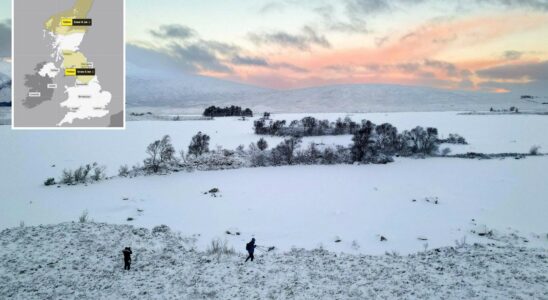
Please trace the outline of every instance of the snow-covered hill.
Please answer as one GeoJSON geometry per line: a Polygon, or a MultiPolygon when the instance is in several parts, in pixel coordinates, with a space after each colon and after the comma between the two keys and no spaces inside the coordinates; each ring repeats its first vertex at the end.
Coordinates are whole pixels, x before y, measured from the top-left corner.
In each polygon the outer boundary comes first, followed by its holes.
{"type": "Polygon", "coordinates": [[[442,111],[487,110],[491,107],[502,108],[517,106],[523,110],[530,109],[543,109],[542,105],[519,100],[519,96],[511,94],[498,94],[445,90],[426,87],[379,84],[336,85],[290,90],[279,90],[265,89],[210,77],[195,75],[181,71],[181,67],[161,54],[131,45],[127,49],[127,102],[130,106],[171,108],[190,113],[202,112],[205,107],[212,105],[238,105],[251,108],[256,111],[289,112],[368,112],[407,111],[442,111]]]}
{"type": "Polygon", "coordinates": [[[439,298],[448,299],[478,299],[493,298],[540,299],[547,298],[548,251],[544,249],[519,248],[509,245],[466,245],[435,249],[406,256],[394,255],[369,256],[334,253],[323,250],[305,250],[295,249],[288,252],[256,252],[256,261],[244,263],[244,254],[217,255],[193,250],[192,239],[164,230],[151,230],[124,225],[111,225],[95,223],[63,223],[57,225],[33,227],[22,227],[5,230],[0,233],[0,298],[17,299],[235,299],[362,299],[370,298],[389,299],[439,298]],[[131,271],[124,271],[121,250],[128,245],[134,251],[131,271]]]}
{"type": "Polygon", "coordinates": [[[0,102],[11,102],[11,79],[8,75],[1,73],[0,74],[0,102]]]}

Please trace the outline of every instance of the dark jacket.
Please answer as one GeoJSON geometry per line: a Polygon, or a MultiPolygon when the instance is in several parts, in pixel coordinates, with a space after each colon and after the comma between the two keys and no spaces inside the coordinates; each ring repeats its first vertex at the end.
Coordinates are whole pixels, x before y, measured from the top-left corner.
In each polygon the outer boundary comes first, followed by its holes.
{"type": "Polygon", "coordinates": [[[246,244],[246,249],[247,251],[252,253],[252,251],[253,253],[256,246],[254,241],[252,241],[246,244]]]}
{"type": "Polygon", "coordinates": [[[121,252],[123,252],[125,262],[126,261],[131,261],[131,257],[132,251],[128,249],[125,249],[121,252]]]}

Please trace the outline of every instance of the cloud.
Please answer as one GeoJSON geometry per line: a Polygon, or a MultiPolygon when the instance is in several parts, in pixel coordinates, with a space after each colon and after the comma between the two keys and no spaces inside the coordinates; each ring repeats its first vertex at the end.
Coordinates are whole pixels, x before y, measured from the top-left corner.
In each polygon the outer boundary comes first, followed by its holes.
{"type": "Polygon", "coordinates": [[[506,50],[503,54],[504,59],[509,60],[517,60],[521,58],[523,54],[523,53],[519,51],[509,50],[507,52],[506,50]]]}
{"type": "Polygon", "coordinates": [[[325,5],[313,9],[322,19],[323,24],[325,28],[331,31],[351,33],[369,33],[366,22],[362,18],[349,17],[349,21],[346,22],[338,20],[335,16],[334,11],[335,11],[335,7],[331,5],[325,5]]]}
{"type": "Polygon", "coordinates": [[[264,5],[259,9],[259,13],[262,14],[266,14],[276,12],[283,12],[283,11],[285,7],[284,3],[276,2],[269,2],[264,5]]]}
{"type": "Polygon", "coordinates": [[[236,65],[240,65],[261,66],[269,66],[268,62],[264,59],[259,57],[249,57],[237,55],[232,58],[231,62],[236,65]]]}
{"type": "Polygon", "coordinates": [[[514,9],[531,9],[535,10],[548,11],[548,1],[544,0],[479,0],[478,3],[483,4],[500,6],[509,8],[514,9]]]}
{"type": "Polygon", "coordinates": [[[301,50],[310,50],[313,45],[319,46],[325,48],[330,48],[331,46],[330,42],[322,35],[318,34],[315,30],[308,26],[304,26],[302,29],[300,34],[291,34],[281,31],[270,33],[249,33],[249,39],[257,45],[271,44],[286,48],[293,48],[301,50]]]}
{"type": "Polygon", "coordinates": [[[425,59],[424,61],[424,65],[428,67],[430,67],[442,70],[450,77],[454,77],[458,76],[457,68],[454,64],[442,61],[437,60],[425,59]]]}
{"type": "Polygon", "coordinates": [[[0,23],[0,58],[5,57],[11,57],[11,20],[4,20],[6,21],[0,23]]]}
{"type": "Polygon", "coordinates": [[[391,10],[391,7],[386,0],[346,0],[346,8],[349,15],[361,14],[362,15],[369,15],[381,13],[386,12],[391,10]]]}
{"type": "Polygon", "coordinates": [[[195,36],[196,32],[193,29],[183,25],[175,24],[170,24],[168,25],[164,25],[160,26],[158,30],[150,30],[149,32],[155,37],[161,38],[178,39],[184,40],[195,36]]]}
{"type": "Polygon", "coordinates": [[[192,71],[199,71],[204,72],[206,71],[222,73],[232,73],[234,70],[222,62],[220,58],[216,56],[215,50],[201,43],[186,45],[180,45],[176,43],[172,43],[169,47],[169,49],[172,54],[178,61],[183,62],[192,67],[192,71]]]}
{"type": "Polygon", "coordinates": [[[532,63],[508,64],[480,70],[476,71],[477,75],[482,78],[494,80],[521,80],[544,81],[548,80],[548,61],[542,61],[544,62],[532,63]]]}

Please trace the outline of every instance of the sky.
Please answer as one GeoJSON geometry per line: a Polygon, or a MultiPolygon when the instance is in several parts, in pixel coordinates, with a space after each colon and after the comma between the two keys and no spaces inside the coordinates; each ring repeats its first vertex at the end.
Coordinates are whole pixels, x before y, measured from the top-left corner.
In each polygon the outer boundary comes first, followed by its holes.
{"type": "MultiPolygon", "coordinates": [[[[356,84],[379,83],[428,86],[438,88],[499,93],[512,91],[548,94],[548,16],[548,0],[324,0],[154,0],[127,0],[126,27],[128,47],[153,53],[185,72],[221,78],[258,86],[277,89],[288,89],[337,84],[356,84]]],[[[10,19],[10,0],[0,0],[0,22],[10,19]]],[[[8,23],[0,23],[0,56],[6,56],[4,37],[8,23]]]]}

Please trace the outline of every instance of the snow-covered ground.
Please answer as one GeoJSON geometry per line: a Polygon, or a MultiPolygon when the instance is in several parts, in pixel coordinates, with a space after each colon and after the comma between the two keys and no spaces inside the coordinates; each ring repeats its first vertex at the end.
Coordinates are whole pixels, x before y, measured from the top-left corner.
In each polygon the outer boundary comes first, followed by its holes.
{"type": "Polygon", "coordinates": [[[393,255],[369,256],[334,253],[323,250],[308,250],[296,249],[282,253],[277,251],[258,253],[255,262],[243,263],[244,255],[219,255],[193,250],[192,240],[170,232],[162,233],[129,226],[88,223],[65,223],[53,226],[15,228],[0,232],[0,297],[18,299],[259,299],[518,299],[548,299],[548,263],[546,250],[492,245],[469,245],[428,250],[407,256],[393,255]],[[134,253],[131,271],[123,271],[121,249],[130,245],[134,253]]]}
{"type": "MultiPolygon", "coordinates": [[[[483,161],[448,158],[423,159],[399,159],[389,165],[337,166],[304,166],[184,173],[128,179],[115,179],[87,186],[46,187],[41,184],[48,177],[59,177],[63,168],[74,168],[82,164],[96,161],[107,166],[109,174],[114,175],[121,164],[132,164],[142,161],[146,145],[165,134],[170,134],[177,149],[186,149],[192,135],[199,130],[212,136],[211,144],[232,148],[240,144],[247,145],[259,138],[252,133],[252,121],[239,121],[235,118],[220,118],[213,121],[193,121],[171,122],[154,121],[130,122],[126,131],[11,131],[9,126],[0,126],[0,141],[2,148],[0,182],[0,228],[15,227],[22,221],[29,225],[48,224],[74,220],[86,209],[94,220],[112,223],[128,223],[149,227],[164,223],[188,236],[198,235],[197,246],[201,249],[215,237],[225,238],[238,250],[252,235],[267,244],[286,250],[293,246],[311,249],[321,246],[328,250],[372,254],[395,250],[401,253],[409,253],[428,248],[453,245],[455,240],[466,236],[469,241],[513,240],[517,244],[546,248],[548,222],[543,212],[548,211],[546,176],[548,157],[531,157],[521,160],[508,159],[483,161]],[[215,186],[221,190],[219,198],[202,194],[215,186]],[[494,236],[489,238],[476,235],[494,229],[494,236]],[[227,235],[225,231],[240,232],[241,236],[227,235]],[[380,243],[380,235],[385,236],[389,241],[380,243]]],[[[442,136],[451,133],[463,134],[471,144],[467,146],[451,146],[454,152],[527,152],[534,143],[548,150],[548,118],[544,116],[465,116],[452,112],[439,113],[402,113],[350,115],[355,120],[366,118],[378,123],[391,122],[401,130],[411,128],[417,125],[438,127],[442,136]]],[[[348,144],[350,136],[306,138],[319,142],[348,144]]],[[[345,114],[313,114],[319,118],[335,119],[345,114]]],[[[304,115],[274,115],[275,119],[296,119],[304,115]]],[[[281,138],[268,138],[272,146],[281,138]]]]}

